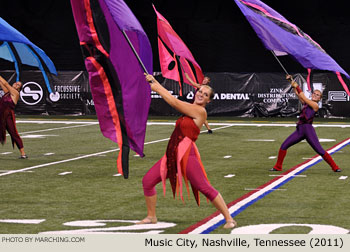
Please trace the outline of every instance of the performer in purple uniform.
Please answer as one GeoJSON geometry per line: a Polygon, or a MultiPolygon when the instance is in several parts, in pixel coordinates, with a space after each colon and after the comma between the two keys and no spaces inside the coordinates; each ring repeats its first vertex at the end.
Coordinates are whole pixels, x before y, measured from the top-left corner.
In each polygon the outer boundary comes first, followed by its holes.
{"type": "Polygon", "coordinates": [[[341,170],[336,164],[330,155],[324,150],[320,144],[317,136],[312,124],[315,113],[319,110],[318,102],[322,99],[322,94],[320,90],[314,90],[311,100],[307,98],[298,85],[292,78],[290,75],[287,75],[287,80],[289,80],[303,106],[296,129],[283,143],[280,148],[277,161],[273,168],[269,171],[282,171],[282,164],[287,152],[287,149],[293,145],[305,139],[311,146],[331,167],[334,172],[341,172],[341,170]]]}
{"type": "Polygon", "coordinates": [[[0,86],[5,93],[3,97],[0,100],[0,140],[1,144],[4,144],[6,140],[6,129],[11,137],[12,145],[16,144],[21,154],[20,158],[24,159],[28,158],[24,150],[23,143],[20,137],[16,128],[15,117],[14,109],[19,99],[19,93],[22,87],[22,83],[20,81],[16,82],[11,86],[7,81],[0,76],[0,86]]]}

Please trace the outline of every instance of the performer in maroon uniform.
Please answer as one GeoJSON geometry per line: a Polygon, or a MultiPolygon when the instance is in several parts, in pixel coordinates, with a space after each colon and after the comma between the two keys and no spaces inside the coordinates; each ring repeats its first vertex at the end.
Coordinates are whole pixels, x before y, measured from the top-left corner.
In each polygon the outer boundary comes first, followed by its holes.
{"type": "Polygon", "coordinates": [[[299,99],[303,103],[303,107],[297,125],[296,131],[291,134],[282,144],[278,154],[278,158],[276,164],[270,171],[281,171],[284,158],[285,158],[288,148],[297,143],[305,139],[311,146],[331,167],[334,172],[341,172],[341,170],[336,164],[332,158],[322,147],[319,142],[318,138],[314,129],[312,125],[314,116],[319,108],[318,103],[322,97],[322,93],[318,90],[314,90],[311,100],[307,98],[300,88],[297,83],[293,81],[291,76],[287,74],[287,78],[291,83],[299,99]]]}
{"type": "Polygon", "coordinates": [[[4,144],[6,140],[6,129],[11,137],[13,148],[15,143],[19,150],[21,154],[20,158],[25,159],[28,157],[25,153],[22,140],[21,139],[16,128],[15,117],[14,109],[19,99],[19,93],[22,87],[22,83],[18,81],[11,86],[7,81],[0,76],[0,85],[5,94],[0,100],[0,140],[1,144],[4,144]]]}
{"type": "Polygon", "coordinates": [[[224,228],[233,228],[237,225],[231,216],[225,203],[220,193],[210,185],[200,158],[195,142],[200,132],[200,128],[206,119],[207,114],[205,108],[206,104],[211,100],[214,94],[210,86],[204,84],[196,93],[193,104],[181,101],[172,96],[152,75],[147,75],[146,80],[150,83],[152,91],[156,92],[171,106],[184,115],[177,120],[175,128],[171,136],[165,155],[147,172],[142,181],[147,210],[147,217],[137,224],[153,224],[157,223],[156,210],[157,193],[155,187],[158,183],[163,182],[163,189],[165,194],[165,180],[169,178],[174,197],[177,191],[183,200],[182,191],[182,177],[189,193],[188,180],[190,183],[198,205],[199,205],[199,192],[203,193],[223,215],[226,221],[224,228]]]}

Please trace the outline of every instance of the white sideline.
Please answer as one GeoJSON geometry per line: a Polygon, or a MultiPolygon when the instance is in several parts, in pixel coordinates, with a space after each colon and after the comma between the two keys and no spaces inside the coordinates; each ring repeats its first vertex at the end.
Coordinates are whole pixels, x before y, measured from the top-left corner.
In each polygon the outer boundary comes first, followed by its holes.
{"type": "MultiPolygon", "coordinates": [[[[18,133],[21,135],[41,132],[73,128],[99,124],[97,121],[89,122],[91,121],[77,121],[47,120],[17,120],[16,123],[22,123],[45,124],[78,124],[80,125],[62,127],[47,129],[32,131],[18,133]]],[[[228,123],[211,123],[208,125],[215,126],[229,126],[227,127],[236,126],[246,126],[263,127],[261,126],[268,127],[295,127],[295,123],[282,124],[270,123],[232,123],[226,122],[228,123]]],[[[350,125],[346,124],[313,124],[314,127],[330,127],[345,128],[349,128],[350,125]]],[[[175,125],[175,122],[147,122],[147,126],[156,125],[175,125]]],[[[216,130],[215,128],[211,130],[216,130]]],[[[6,135],[9,136],[9,134],[6,135]]]]}
{"type": "MultiPolygon", "coordinates": [[[[264,127],[295,127],[297,123],[236,123],[225,122],[221,123],[209,123],[209,126],[245,126],[264,127]]],[[[340,128],[350,128],[350,124],[320,124],[314,123],[313,126],[316,127],[322,127],[333,128],[331,127],[340,128]]],[[[175,122],[147,122],[147,125],[175,125],[175,122]]]]}
{"type": "MultiPolygon", "coordinates": [[[[263,123],[252,123],[230,122],[221,122],[223,123],[215,122],[210,122],[209,125],[216,126],[253,126],[260,127],[264,126],[277,127],[291,127],[296,126],[296,123],[267,123],[269,122],[263,123]]],[[[26,123],[47,124],[86,124],[93,125],[98,124],[98,121],[74,121],[52,120],[17,120],[16,123],[26,123]]],[[[346,128],[350,127],[350,124],[331,124],[327,123],[327,124],[314,123],[313,126],[316,127],[335,127],[346,128]]],[[[147,125],[175,125],[175,122],[155,122],[149,121],[148,120],[147,125]]]]}

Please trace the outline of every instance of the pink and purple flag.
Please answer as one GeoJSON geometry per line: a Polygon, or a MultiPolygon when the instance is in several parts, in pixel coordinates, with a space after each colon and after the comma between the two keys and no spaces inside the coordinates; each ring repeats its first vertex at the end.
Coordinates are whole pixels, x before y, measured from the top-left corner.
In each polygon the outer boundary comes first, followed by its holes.
{"type": "Polygon", "coordinates": [[[123,0],[70,0],[86,68],[89,74],[89,82],[101,131],[104,136],[117,143],[120,149],[117,162],[118,172],[128,179],[129,171],[129,152],[130,148],[142,157],[144,156],[143,151],[147,119],[151,99],[150,95],[151,89],[144,76],[144,72],[125,37],[127,36],[139,57],[148,71],[152,74],[152,50],[146,34],[137,19],[123,0]]]}
{"type": "MultiPolygon", "coordinates": [[[[173,29],[168,21],[158,12],[154,6],[153,6],[157,16],[158,44],[159,53],[159,57],[162,75],[166,78],[174,80],[179,82],[180,88],[182,84],[181,78],[183,82],[191,85],[186,78],[183,78],[185,72],[188,74],[192,80],[198,83],[201,83],[204,77],[201,69],[199,65],[194,58],[192,54],[186,45],[178,35],[173,29]]],[[[181,92],[181,87],[180,90],[180,95],[182,95],[181,92]]]]}
{"type": "Polygon", "coordinates": [[[342,74],[350,79],[349,74],[339,66],[337,62],[325,52],[323,48],[308,35],[305,33],[294,24],[290,22],[277,12],[261,1],[257,0],[234,0],[266,48],[273,51],[278,56],[285,55],[289,55],[291,56],[310,72],[311,69],[325,70],[335,72],[345,91],[350,95],[348,87],[340,75],[342,74]]]}

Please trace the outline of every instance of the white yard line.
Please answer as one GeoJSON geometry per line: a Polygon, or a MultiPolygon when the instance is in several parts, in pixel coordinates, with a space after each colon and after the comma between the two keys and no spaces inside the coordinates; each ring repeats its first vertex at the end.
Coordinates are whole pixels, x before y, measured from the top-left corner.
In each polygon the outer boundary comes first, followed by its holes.
{"type": "Polygon", "coordinates": [[[94,125],[95,124],[85,124],[81,125],[69,126],[54,128],[46,129],[31,131],[18,133],[21,135],[25,134],[29,134],[41,132],[51,131],[64,129],[68,129],[82,127],[94,125]]]}
{"type": "MultiPolygon", "coordinates": [[[[105,151],[95,153],[84,155],[77,157],[63,160],[47,163],[33,166],[16,170],[9,171],[4,173],[0,174],[0,177],[8,175],[17,173],[24,172],[35,169],[45,167],[51,166],[53,165],[65,163],[82,159],[88,158],[105,154],[117,151],[119,151],[119,148],[115,149],[113,149],[105,151]]],[[[170,140],[168,139],[170,138],[163,138],[165,139],[153,140],[155,141],[146,142],[145,145],[157,143],[170,140]]],[[[216,130],[229,127],[231,126],[224,126],[222,127],[216,128],[216,130]]],[[[207,130],[203,131],[200,133],[208,132],[206,131],[207,130]]]]}
{"type": "MultiPolygon", "coordinates": [[[[78,124],[80,125],[68,126],[60,127],[47,129],[37,130],[25,132],[19,132],[19,135],[29,134],[41,132],[52,131],[57,130],[74,128],[87,126],[94,125],[98,124],[98,122],[93,122],[79,121],[81,122],[73,121],[53,121],[47,120],[39,121],[33,120],[35,121],[27,120],[29,121],[23,120],[19,120],[15,122],[18,123],[24,123],[43,124],[78,124]]],[[[9,134],[5,135],[8,136],[9,136],[9,134]]]]}
{"type": "Polygon", "coordinates": [[[83,121],[75,120],[77,121],[59,120],[16,120],[16,123],[24,123],[41,124],[98,124],[98,122],[96,121],[83,121]]]}
{"type": "Polygon", "coordinates": [[[97,155],[113,152],[118,150],[120,149],[115,149],[107,151],[106,151],[90,154],[77,157],[64,160],[47,163],[33,166],[17,170],[8,171],[8,172],[0,174],[0,177],[12,174],[23,172],[30,170],[54,165],[64,163],[78,160],[95,156],[99,156],[97,155]]]}
{"type": "MultiPolygon", "coordinates": [[[[119,148],[115,149],[84,155],[78,157],[47,163],[33,166],[17,170],[15,170],[0,174],[0,176],[4,176],[8,175],[22,172],[35,169],[54,165],[83,159],[101,155],[117,151],[119,151],[119,148]]],[[[220,127],[211,129],[214,131],[230,127],[237,126],[278,126],[285,127],[286,125],[291,126],[295,126],[295,124],[263,124],[259,123],[259,124],[255,123],[249,124],[251,123],[210,123],[210,125],[222,126],[220,127]]],[[[25,121],[16,121],[23,123],[48,123],[59,124],[57,123],[66,124],[87,124],[85,125],[81,125],[64,127],[49,129],[46,130],[51,130],[64,129],[74,127],[79,127],[98,124],[98,122],[88,122],[66,121],[51,121],[47,120],[41,121],[29,121],[23,120],[25,121]]],[[[147,125],[175,125],[175,122],[148,122],[147,125]]],[[[145,145],[167,141],[170,139],[165,137],[164,139],[156,140],[145,143],[145,145]]],[[[321,127],[350,127],[350,125],[344,125],[318,125],[321,127]]],[[[207,129],[200,132],[203,133],[207,132],[207,129]]],[[[29,134],[29,132],[25,132],[24,134],[29,134]]],[[[32,130],[31,133],[35,133],[32,130]]]]}
{"type": "Polygon", "coordinates": [[[0,223],[9,223],[26,224],[39,224],[45,221],[45,219],[0,219],[0,223]]]}

